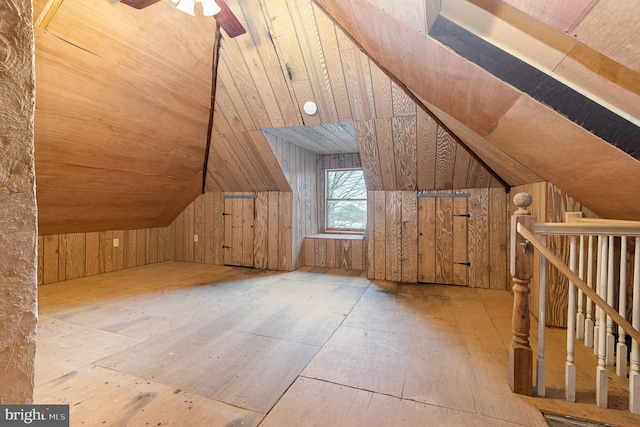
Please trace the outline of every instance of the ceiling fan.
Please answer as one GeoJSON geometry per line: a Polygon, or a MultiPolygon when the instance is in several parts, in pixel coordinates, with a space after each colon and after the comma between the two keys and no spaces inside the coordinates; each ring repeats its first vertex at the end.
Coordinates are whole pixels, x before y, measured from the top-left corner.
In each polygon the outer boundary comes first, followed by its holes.
{"type": "MultiPolygon", "coordinates": [[[[219,24],[225,31],[230,38],[246,33],[245,29],[231,10],[223,0],[170,0],[178,4],[178,8],[188,13],[193,14],[193,7],[196,1],[202,3],[205,8],[205,14],[213,15],[219,24]]],[[[161,0],[119,0],[123,3],[137,9],[143,9],[161,0]]]]}

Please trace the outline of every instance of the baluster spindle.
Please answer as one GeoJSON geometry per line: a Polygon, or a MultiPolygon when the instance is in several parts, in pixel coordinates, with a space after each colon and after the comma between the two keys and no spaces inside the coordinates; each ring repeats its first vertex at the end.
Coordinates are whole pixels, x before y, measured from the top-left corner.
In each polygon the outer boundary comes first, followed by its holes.
{"type": "MultiPolygon", "coordinates": [[[[604,310],[599,310],[598,321],[599,326],[598,331],[598,364],[596,374],[596,404],[602,408],[607,408],[608,383],[608,372],[606,368],[606,314],[604,310]]],[[[607,271],[607,259],[605,255],[608,251],[608,236],[601,236],[602,247],[601,258],[599,263],[600,283],[598,295],[605,300],[607,295],[606,289],[607,271]]]]}
{"type": "MultiPolygon", "coordinates": [[[[586,303],[585,334],[584,343],[586,347],[593,347],[594,327],[594,322],[592,317],[593,307],[593,301],[587,296],[586,303]]],[[[593,236],[590,234],[588,241],[587,268],[587,285],[593,290],[593,236]]]]}
{"type": "MultiPolygon", "coordinates": [[[[576,376],[576,368],[574,362],[575,341],[576,323],[576,291],[574,282],[570,280],[568,290],[568,307],[567,330],[567,357],[565,367],[565,399],[571,402],[575,402],[576,376]]],[[[576,236],[571,236],[570,249],[570,261],[569,266],[572,272],[576,272],[576,259],[577,255],[576,242],[576,236]]]]}
{"type": "MultiPolygon", "coordinates": [[[[598,236],[598,248],[596,264],[596,293],[601,296],[601,291],[602,281],[601,274],[603,266],[603,255],[602,248],[603,236],[598,236]]],[[[598,356],[599,349],[600,327],[600,314],[601,310],[596,304],[595,309],[594,339],[593,348],[594,355],[598,356]]]]}
{"type": "MultiPolygon", "coordinates": [[[[615,272],[614,269],[614,253],[615,249],[614,244],[615,240],[614,236],[610,236],[609,239],[608,255],[606,289],[606,301],[609,306],[614,307],[614,298],[615,294],[614,277],[615,272]]],[[[606,362],[607,366],[613,366],[615,359],[615,349],[614,324],[613,320],[608,314],[606,317],[606,362]]]]}
{"type": "MultiPolygon", "coordinates": [[[[624,318],[626,318],[627,302],[627,237],[622,235],[621,240],[620,276],[619,295],[619,308],[618,313],[624,318]]],[[[627,377],[627,355],[628,349],[626,343],[626,334],[622,326],[618,325],[618,342],[616,350],[616,374],[621,377],[627,377]]]]}
{"type": "MultiPolygon", "coordinates": [[[[629,387],[629,408],[632,413],[636,414],[640,414],[640,344],[635,338],[632,342],[632,350],[630,360],[629,387]]],[[[636,330],[640,330],[640,237],[636,237],[635,241],[633,283],[633,287],[632,300],[633,304],[632,319],[632,325],[636,330]]]]}
{"type": "Polygon", "coordinates": [[[533,274],[533,246],[517,232],[518,225],[532,231],[535,220],[526,209],[532,203],[532,196],[526,193],[518,193],[514,198],[514,203],[518,208],[511,218],[510,272],[513,278],[514,303],[512,317],[512,329],[513,335],[510,343],[509,362],[509,377],[511,390],[516,393],[532,396],[532,388],[533,354],[529,341],[530,324],[529,303],[529,285],[533,274]]]}
{"type": "MultiPolygon", "coordinates": [[[[546,363],[544,358],[545,346],[546,293],[546,259],[541,253],[540,257],[539,270],[539,306],[538,329],[538,355],[536,361],[536,395],[542,397],[546,396],[546,363]]],[[[546,247],[547,236],[543,235],[541,237],[541,244],[546,247]]]]}
{"type": "MultiPolygon", "coordinates": [[[[585,331],[584,333],[585,320],[584,309],[583,303],[584,297],[582,290],[578,288],[577,304],[576,325],[576,329],[577,339],[584,340],[585,331]]],[[[584,235],[581,234],[579,244],[579,257],[578,274],[580,279],[584,281],[584,250],[585,240],[584,235]]]]}

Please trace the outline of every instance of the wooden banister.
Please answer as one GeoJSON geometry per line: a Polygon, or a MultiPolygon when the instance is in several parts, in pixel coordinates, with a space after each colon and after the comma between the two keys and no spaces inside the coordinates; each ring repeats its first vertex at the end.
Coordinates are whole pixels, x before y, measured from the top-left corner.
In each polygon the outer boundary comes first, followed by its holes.
{"type": "Polygon", "coordinates": [[[563,235],[567,236],[576,235],[604,235],[627,236],[636,236],[640,235],[640,222],[630,221],[604,220],[593,220],[585,218],[583,219],[574,219],[569,223],[536,223],[533,228],[534,234],[549,235],[563,235]]]}
{"type": "Polygon", "coordinates": [[[540,253],[540,301],[536,395],[545,396],[544,326],[546,293],[545,288],[546,262],[552,263],[561,274],[569,279],[567,317],[567,356],[565,364],[565,400],[575,402],[576,394],[575,339],[584,339],[585,346],[592,347],[599,363],[596,368],[595,403],[602,408],[608,408],[608,386],[609,382],[607,365],[616,365],[616,371],[620,377],[626,377],[627,353],[625,334],[633,338],[629,378],[629,410],[636,414],[640,413],[640,299],[640,291],[640,222],[632,221],[577,218],[568,214],[566,223],[535,223],[525,208],[531,204],[531,195],[519,192],[513,200],[519,208],[511,218],[511,272],[514,283],[513,336],[510,349],[510,384],[514,392],[527,394],[529,339],[528,302],[530,271],[534,248],[540,253]],[[633,288],[634,302],[633,325],[626,320],[627,272],[627,237],[635,237],[634,275],[633,288]],[[569,267],[545,245],[547,236],[570,236],[569,267]],[[596,282],[594,290],[593,242],[596,235],[598,241],[596,282]],[[585,236],[589,236],[587,276],[585,283],[584,274],[585,236]],[[614,308],[616,287],[615,269],[620,269],[618,309],[614,308]],[[620,237],[620,262],[616,267],[615,254],[616,237],[620,237]],[[618,326],[617,364],[614,356],[616,350],[614,321],[618,326]],[[583,305],[583,296],[587,297],[586,318],[583,305]],[[593,302],[597,307],[592,318],[593,302]],[[575,264],[579,253],[580,267],[575,264]],[[577,245],[578,235],[580,239],[579,251],[577,245]],[[579,291],[576,299],[576,287],[579,291]]]}
{"type": "MultiPolygon", "coordinates": [[[[524,239],[526,239],[550,262],[589,297],[596,305],[608,315],[630,335],[637,341],[640,342],[640,332],[636,329],[613,308],[591,288],[583,281],[552,252],[538,241],[533,232],[518,224],[517,231],[524,239]]],[[[540,228],[536,224],[533,228],[537,233],[540,228]]],[[[637,231],[634,235],[640,234],[637,231]]],[[[547,226],[551,224],[542,224],[547,226]]],[[[584,234],[591,234],[589,232],[584,234]]]]}
{"type": "Polygon", "coordinates": [[[604,225],[623,226],[640,228],[640,221],[622,220],[596,218],[594,218],[568,217],[566,222],[569,223],[595,224],[604,225]]]}

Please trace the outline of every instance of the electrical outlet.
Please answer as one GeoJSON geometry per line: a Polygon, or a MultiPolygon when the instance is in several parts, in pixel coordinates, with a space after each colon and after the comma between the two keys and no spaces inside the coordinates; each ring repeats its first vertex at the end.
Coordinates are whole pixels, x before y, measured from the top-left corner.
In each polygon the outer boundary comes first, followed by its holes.
{"type": "Polygon", "coordinates": [[[119,247],[119,240],[118,238],[114,238],[113,241],[113,247],[119,247]]]}
{"type": "Polygon", "coordinates": [[[196,244],[198,241],[198,235],[196,234],[195,235],[194,233],[193,240],[196,244]]]}

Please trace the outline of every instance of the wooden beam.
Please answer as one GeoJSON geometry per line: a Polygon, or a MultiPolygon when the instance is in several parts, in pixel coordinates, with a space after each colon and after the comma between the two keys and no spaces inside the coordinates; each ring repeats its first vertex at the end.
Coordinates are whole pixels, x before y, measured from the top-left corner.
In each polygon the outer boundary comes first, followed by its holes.
{"type": "Polygon", "coordinates": [[[217,83],[217,73],[220,54],[220,49],[219,51],[221,35],[220,30],[220,25],[216,24],[213,49],[212,76],[211,83],[211,100],[208,125],[207,130],[207,135],[202,177],[202,193],[205,193],[206,186],[209,157],[214,120],[215,98],[217,83]]]}
{"type": "Polygon", "coordinates": [[[49,24],[60,7],[63,1],[64,0],[49,0],[43,9],[41,13],[35,22],[34,26],[43,30],[46,30],[49,24]]]}

